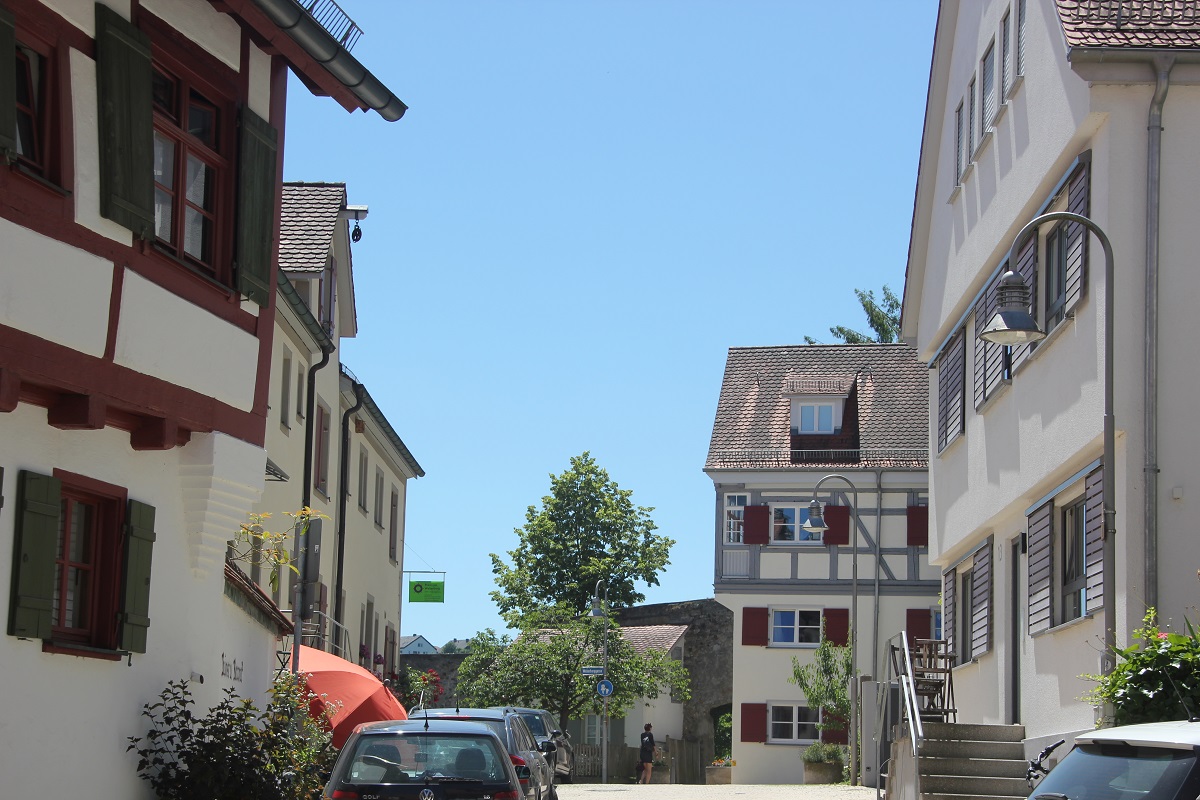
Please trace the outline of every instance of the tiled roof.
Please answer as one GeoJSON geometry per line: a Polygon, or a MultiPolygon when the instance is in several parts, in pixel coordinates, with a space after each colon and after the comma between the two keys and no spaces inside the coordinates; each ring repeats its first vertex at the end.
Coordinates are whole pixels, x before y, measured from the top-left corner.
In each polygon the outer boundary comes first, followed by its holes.
{"type": "Polygon", "coordinates": [[[705,469],[896,467],[926,468],[928,464],[928,369],[917,359],[916,351],[904,344],[840,344],[734,348],[729,350],[705,469]],[[807,456],[802,463],[791,463],[791,399],[792,394],[828,394],[833,387],[853,388],[857,376],[859,446],[851,464],[843,457],[807,456]]]}
{"type": "Polygon", "coordinates": [[[1200,47],[1200,5],[1194,0],[1056,0],[1057,9],[1068,46],[1074,48],[1108,47],[1116,48],[1175,49],[1200,47]]]}
{"type": "Polygon", "coordinates": [[[321,183],[289,182],[283,184],[282,207],[280,232],[279,267],[292,272],[319,272],[325,268],[333,235],[342,210],[346,203],[346,187],[344,183],[321,183]]]}
{"type": "Polygon", "coordinates": [[[647,626],[634,626],[620,628],[622,638],[630,644],[638,654],[643,654],[650,650],[657,650],[668,653],[671,649],[687,631],[687,625],[649,625],[647,626]]]}

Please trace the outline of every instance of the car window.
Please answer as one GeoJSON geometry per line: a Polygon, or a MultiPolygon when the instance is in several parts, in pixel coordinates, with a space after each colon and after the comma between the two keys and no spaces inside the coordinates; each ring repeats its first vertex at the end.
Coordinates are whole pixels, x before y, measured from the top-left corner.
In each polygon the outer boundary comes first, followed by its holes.
{"type": "Polygon", "coordinates": [[[393,784],[425,779],[462,778],[492,782],[509,780],[504,763],[508,758],[491,736],[450,735],[409,733],[402,735],[382,735],[362,736],[357,741],[342,780],[349,783],[380,784],[393,784]]]}
{"type": "Polygon", "coordinates": [[[527,724],[534,735],[540,737],[548,737],[549,733],[541,716],[536,714],[522,715],[522,718],[527,724]]]}
{"type": "Polygon", "coordinates": [[[536,744],[532,742],[532,738],[522,718],[518,716],[514,716],[509,718],[512,724],[518,748],[522,750],[531,750],[536,749],[536,744]]]}
{"type": "Polygon", "coordinates": [[[1036,788],[1030,800],[1046,794],[1064,796],[1069,800],[1137,800],[1150,797],[1163,800],[1172,800],[1195,764],[1196,756],[1193,751],[1123,745],[1079,745],[1065,757],[1036,788]]]}

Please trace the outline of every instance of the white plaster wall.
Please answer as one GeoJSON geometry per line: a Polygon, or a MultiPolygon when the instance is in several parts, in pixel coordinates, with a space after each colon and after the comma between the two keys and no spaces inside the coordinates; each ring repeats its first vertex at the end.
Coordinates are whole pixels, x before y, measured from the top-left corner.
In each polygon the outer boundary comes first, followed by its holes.
{"type": "Polygon", "coordinates": [[[199,392],[244,411],[252,411],[257,373],[258,341],[253,335],[220,320],[209,313],[134,273],[127,271],[123,282],[120,320],[116,338],[115,363],[199,392]],[[214,353],[222,354],[220,358],[213,358],[214,353]]]}
{"type": "Polygon", "coordinates": [[[0,240],[5,244],[0,250],[0,322],[47,340],[95,357],[103,356],[107,335],[110,298],[113,280],[113,263],[0,219],[0,240]]]}
{"type": "Polygon", "coordinates": [[[271,57],[265,53],[252,43],[249,47],[248,69],[250,73],[248,105],[252,111],[264,119],[270,120],[271,82],[271,57]]]}
{"type": "Polygon", "coordinates": [[[664,692],[654,699],[642,698],[637,701],[627,710],[624,725],[624,745],[638,749],[645,724],[650,723],[657,744],[665,749],[664,745],[667,737],[678,740],[683,738],[683,704],[671,702],[669,692],[664,692]]]}
{"type": "MultiPolygon", "coordinates": [[[[76,223],[121,244],[131,246],[133,241],[132,232],[100,215],[100,171],[98,125],[98,105],[95,61],[76,50],[70,49],[70,55],[74,166],[73,202],[76,223]]],[[[94,36],[94,6],[88,2],[89,20],[88,33],[94,36]]]]}
{"type": "MultiPolygon", "coordinates": [[[[58,794],[116,800],[148,796],[147,786],[135,776],[135,758],[126,752],[126,737],[144,734],[148,723],[140,714],[143,704],[154,701],[168,680],[187,679],[194,672],[205,675],[204,686],[194,686],[198,709],[204,709],[219,699],[220,653],[237,653],[246,660],[245,688],[258,691],[271,676],[263,674],[274,639],[265,629],[251,630],[228,607],[221,570],[198,573],[192,567],[190,530],[181,475],[191,446],[163,452],[133,452],[129,447],[127,433],[114,429],[66,432],[47,426],[45,409],[22,404],[12,413],[0,415],[0,440],[5,441],[4,497],[15,498],[18,470],[27,468],[47,474],[56,467],[126,487],[131,498],[151,503],[156,509],[148,653],[132,655],[132,664],[43,653],[40,643],[0,636],[0,673],[21,677],[22,691],[11,693],[5,703],[5,724],[0,727],[0,772],[5,778],[4,796],[21,797],[44,793],[45,775],[27,765],[45,763],[46,753],[70,753],[56,763],[54,778],[58,794]],[[69,709],[71,724],[63,725],[63,709],[69,709]]],[[[12,510],[0,515],[0,596],[9,596],[14,531],[12,510]]],[[[213,476],[226,501],[235,496],[247,509],[256,487],[240,484],[241,478],[224,471],[213,476]]],[[[257,448],[240,443],[244,454],[257,448]]]]}
{"type": "Polygon", "coordinates": [[[193,42],[236,71],[240,71],[240,56],[241,30],[231,16],[218,12],[210,3],[193,0],[140,0],[140,5],[180,31],[184,31],[193,42]]]}

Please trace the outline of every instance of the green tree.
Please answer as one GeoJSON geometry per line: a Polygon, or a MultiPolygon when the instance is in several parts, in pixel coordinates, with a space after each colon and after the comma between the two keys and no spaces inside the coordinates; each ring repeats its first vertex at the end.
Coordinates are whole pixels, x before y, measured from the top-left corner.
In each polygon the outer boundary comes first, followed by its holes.
{"type": "Polygon", "coordinates": [[[622,636],[620,626],[610,619],[535,612],[525,618],[526,625],[515,640],[487,629],[473,637],[470,655],[461,663],[457,678],[458,702],[464,705],[482,706],[503,705],[537,705],[553,712],[564,730],[568,720],[601,713],[603,702],[594,689],[599,678],[581,675],[582,666],[599,666],[603,663],[604,629],[608,625],[608,676],[615,686],[607,708],[611,717],[620,718],[639,697],[655,698],[664,690],[680,701],[690,698],[690,680],[682,664],[658,649],[639,654],[622,636]]]}
{"type": "Polygon", "coordinates": [[[796,657],[792,658],[793,675],[787,680],[799,687],[805,696],[808,707],[823,709],[823,720],[817,724],[818,730],[844,731],[851,712],[849,685],[852,668],[851,647],[835,645],[825,635],[823,619],[821,642],[813,652],[813,660],[802,666],[796,657]]]}
{"type": "Polygon", "coordinates": [[[551,475],[551,493],[542,498],[541,507],[528,506],[525,525],[515,531],[519,538],[517,548],[508,552],[512,567],[494,553],[490,555],[498,588],[490,594],[509,626],[524,628],[523,617],[561,605],[563,613],[580,613],[587,609],[598,581],[604,579],[610,604],[617,607],[637,604],[645,599],[635,586],[637,581],[657,586],[659,575],[669,562],[669,552],[674,540],[654,533],[656,526],[650,517],[651,508],[636,506],[631,502],[632,491],[621,489],[587,452],[571,459],[570,468],[559,475],[551,475]]]}
{"type": "MultiPolygon", "coordinates": [[[[857,289],[854,290],[866,316],[868,324],[875,335],[865,334],[845,326],[835,326],[830,328],[830,334],[845,343],[851,344],[874,343],[892,343],[899,340],[900,330],[901,301],[886,284],[882,289],[883,301],[877,301],[873,291],[857,289]]],[[[811,337],[806,336],[805,341],[809,344],[818,343],[811,337]]]]}

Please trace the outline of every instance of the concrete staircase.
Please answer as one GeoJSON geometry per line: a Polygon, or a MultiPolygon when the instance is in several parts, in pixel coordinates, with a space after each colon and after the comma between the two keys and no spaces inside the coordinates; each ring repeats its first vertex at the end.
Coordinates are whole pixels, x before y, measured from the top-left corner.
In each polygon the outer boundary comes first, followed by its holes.
{"type": "Polygon", "coordinates": [[[1024,727],[1019,725],[999,725],[929,722],[924,724],[925,740],[921,747],[917,766],[920,776],[921,800],[1005,800],[1028,797],[1030,790],[1025,779],[1027,764],[1023,749],[1024,727]]]}

